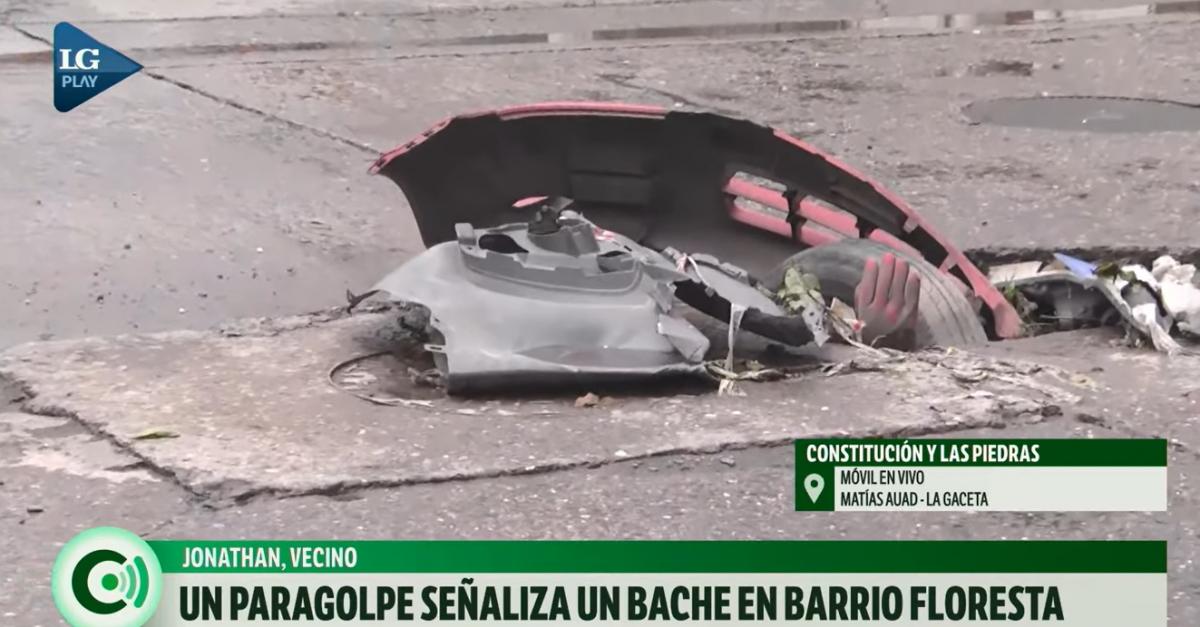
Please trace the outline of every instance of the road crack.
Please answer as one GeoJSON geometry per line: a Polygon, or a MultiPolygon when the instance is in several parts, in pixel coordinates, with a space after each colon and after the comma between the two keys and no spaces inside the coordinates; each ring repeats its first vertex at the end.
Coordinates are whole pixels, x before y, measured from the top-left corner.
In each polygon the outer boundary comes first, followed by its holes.
{"type": "Polygon", "coordinates": [[[1169,447],[1178,452],[1185,453],[1200,459],[1200,452],[1181,440],[1152,433],[1147,433],[1127,424],[1108,419],[1096,413],[1081,411],[1074,414],[1074,420],[1080,423],[1096,426],[1111,432],[1134,438],[1145,439],[1165,439],[1169,447]]]}
{"type": "MultiPolygon", "coordinates": [[[[335,141],[374,156],[378,156],[379,151],[361,142],[324,129],[276,115],[250,105],[211,92],[186,82],[144,67],[142,73],[152,79],[172,85],[183,90],[244,112],[250,113],[267,120],[285,125],[292,129],[304,131],[326,139],[335,141]]],[[[52,41],[13,24],[12,28],[24,36],[52,47],[52,41]]]]}
{"type": "MultiPolygon", "coordinates": [[[[307,489],[291,490],[267,487],[256,488],[227,498],[235,507],[262,500],[281,500],[317,496],[336,498],[372,491],[428,485],[455,484],[494,479],[539,476],[554,473],[595,469],[620,464],[680,456],[716,456],[737,451],[770,449],[794,445],[796,435],[789,435],[772,438],[701,446],[680,446],[621,457],[607,457],[530,465],[522,468],[496,469],[472,473],[422,476],[383,480],[345,481],[307,489]]],[[[1013,425],[1012,419],[996,414],[987,418],[964,421],[949,421],[852,431],[840,430],[804,434],[804,438],[827,439],[857,438],[874,439],[903,439],[948,434],[981,429],[1002,429],[1013,425]]],[[[1031,417],[1040,422],[1046,422],[1039,417],[1031,417]]]]}
{"type": "Polygon", "coordinates": [[[184,90],[233,108],[259,116],[270,121],[280,123],[297,130],[305,131],[359,150],[369,154],[377,156],[380,152],[367,145],[351,138],[345,137],[330,131],[283,117],[235,100],[218,95],[181,80],[175,79],[158,72],[146,69],[144,73],[150,78],[173,85],[184,90]]]}
{"type": "Polygon", "coordinates": [[[633,80],[633,78],[616,74],[601,73],[596,76],[606,82],[631,90],[656,95],[670,99],[675,104],[680,104],[697,109],[714,112],[733,117],[746,117],[744,113],[709,103],[700,102],[680,93],[675,92],[660,88],[644,85],[633,80]]]}
{"type": "Polygon", "coordinates": [[[77,412],[53,405],[37,403],[37,394],[33,387],[22,381],[0,371],[0,388],[20,389],[22,397],[17,407],[20,412],[43,417],[66,419],[76,423],[91,435],[107,442],[119,452],[135,459],[139,466],[152,474],[178,488],[187,494],[194,500],[201,503],[207,500],[209,496],[190,485],[173,470],[157,463],[151,458],[138,451],[113,434],[82,418],[77,412]]]}

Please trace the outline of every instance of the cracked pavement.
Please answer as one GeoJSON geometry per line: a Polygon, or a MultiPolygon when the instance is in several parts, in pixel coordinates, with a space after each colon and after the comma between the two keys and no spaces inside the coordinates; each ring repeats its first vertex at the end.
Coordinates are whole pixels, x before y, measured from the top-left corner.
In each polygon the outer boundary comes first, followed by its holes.
{"type": "Polygon", "coordinates": [[[0,1],[0,66],[5,144],[28,147],[0,172],[0,303],[0,524],[7,525],[0,547],[15,558],[0,596],[0,623],[57,624],[45,583],[58,545],[83,528],[112,523],[152,537],[443,538],[1129,538],[1169,540],[1172,624],[1200,624],[1196,469],[1200,462],[1200,359],[1115,348],[1107,331],[1075,332],[991,345],[969,353],[932,353],[748,387],[745,398],[719,397],[693,388],[612,393],[596,408],[576,408],[573,396],[432,402],[432,408],[373,406],[328,384],[333,364],[372,351],[389,313],[294,315],[334,307],[422,248],[402,197],[390,182],[365,173],[375,156],[450,113],[546,99],[613,100],[709,109],[777,125],[828,150],[896,190],[958,244],[984,259],[1053,248],[1145,254],[1165,248],[1199,258],[1200,172],[1193,133],[1100,134],[969,125],[959,110],[972,101],[1000,96],[1104,94],[1200,102],[1200,63],[1193,46],[1200,12],[1127,10],[1128,0],[979,0],[969,10],[949,0],[887,2],[444,0],[414,2],[271,0],[238,3],[58,0],[46,3],[0,1]],[[835,435],[931,437],[1170,437],[1171,511],[1154,514],[823,515],[792,512],[791,438],[835,435]],[[66,116],[52,111],[47,37],[62,18],[145,64],[147,69],[66,116]],[[1022,25],[1004,16],[1054,10],[1074,18],[1022,25]],[[956,368],[993,373],[977,384],[955,378],[956,368]]]}
{"type": "Polygon", "coordinates": [[[534,398],[430,399],[428,406],[390,407],[370,404],[324,380],[333,365],[372,351],[395,328],[394,314],[385,310],[348,316],[331,314],[250,320],[211,331],[181,331],[27,344],[0,354],[7,408],[0,415],[0,469],[6,506],[0,517],[16,531],[4,540],[18,564],[1,606],[22,616],[53,618],[44,587],[17,584],[15,577],[46,576],[56,547],[75,531],[99,524],[123,525],[150,537],[191,538],[805,538],[1006,539],[1166,538],[1169,542],[1171,619],[1185,625],[1200,617],[1195,472],[1200,462],[1200,417],[1194,385],[1200,357],[1167,357],[1113,346],[1119,337],[1109,330],[1080,331],[1007,342],[973,351],[931,351],[876,359],[833,346],[819,356],[846,365],[833,375],[811,367],[784,381],[746,385],[747,397],[718,397],[709,390],[607,392],[596,407],[575,407],[574,394],[534,398]],[[1170,441],[1169,512],[1139,514],[891,514],[803,514],[792,511],[792,439],[804,437],[940,437],[1167,437],[1170,441]]]}

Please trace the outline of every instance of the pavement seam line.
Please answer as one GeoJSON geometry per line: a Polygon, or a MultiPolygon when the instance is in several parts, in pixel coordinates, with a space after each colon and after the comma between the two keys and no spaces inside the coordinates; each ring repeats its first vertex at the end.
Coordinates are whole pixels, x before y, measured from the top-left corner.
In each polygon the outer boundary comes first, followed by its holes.
{"type": "MultiPolygon", "coordinates": [[[[496,50],[485,47],[471,50],[425,53],[403,53],[391,56],[351,57],[320,59],[265,60],[251,61],[229,61],[217,63],[182,65],[158,64],[159,68],[185,68],[242,65],[261,65],[323,63],[359,64],[371,62],[417,60],[432,58],[465,58],[484,55],[513,55],[546,53],[585,52],[733,45],[780,44],[796,43],[816,39],[897,39],[959,35],[969,31],[965,29],[890,33],[882,31],[869,34],[858,31],[835,31],[803,35],[771,36],[732,36],[701,40],[681,40],[646,43],[630,43],[622,41],[561,46],[496,50]]],[[[1126,24],[1101,21],[1096,23],[1087,23],[1043,26],[1043,30],[1054,32],[1068,30],[1081,31],[1125,26],[1126,24]]],[[[1154,16],[1147,24],[1190,24],[1200,21],[1194,18],[1154,16]]],[[[1038,25],[1016,25],[995,27],[994,33],[1025,32],[1038,25]]],[[[15,23],[10,25],[28,37],[44,42],[45,40],[20,29],[15,23]]],[[[26,24],[43,24],[40,22],[26,22],[26,24]]]]}
{"type": "MultiPolygon", "coordinates": [[[[228,499],[238,506],[264,498],[287,499],[314,496],[331,497],[376,490],[449,483],[464,483],[482,480],[547,475],[553,473],[596,468],[651,459],[690,455],[712,456],[732,451],[775,448],[791,445],[798,437],[790,436],[693,447],[673,447],[625,457],[607,457],[565,462],[557,462],[533,465],[515,469],[497,469],[467,474],[420,476],[401,479],[352,482],[344,481],[310,489],[292,490],[266,487],[245,492],[228,499]]],[[[905,438],[945,434],[978,429],[1007,427],[1010,423],[998,416],[975,422],[951,422],[923,425],[907,425],[895,428],[881,428],[854,433],[852,437],[867,438],[905,438]]],[[[814,434],[805,434],[805,438],[844,438],[852,435],[845,431],[833,431],[814,434]]]]}
{"type": "Polygon", "coordinates": [[[714,112],[733,117],[746,118],[745,114],[739,111],[708,103],[701,102],[688,96],[660,88],[644,85],[637,82],[634,77],[627,78],[621,75],[609,73],[599,73],[595,76],[601,80],[629,90],[651,94],[670,99],[674,103],[681,103],[687,106],[714,112]]]}
{"type": "MultiPolygon", "coordinates": [[[[35,406],[30,402],[38,396],[31,386],[13,376],[0,372],[0,379],[21,390],[26,397],[20,404],[20,411],[34,415],[69,419],[80,425],[88,432],[107,441],[119,451],[136,459],[136,463],[184,491],[206,509],[217,510],[238,506],[263,499],[283,499],[313,496],[337,496],[375,490],[515,477],[534,476],[574,470],[599,468],[615,464],[686,455],[717,455],[725,452],[788,446],[796,439],[795,435],[701,446],[671,447],[626,457],[605,457],[566,462],[553,462],[512,469],[495,469],[474,473],[419,476],[389,480],[363,481],[342,481],[309,489],[293,490],[269,487],[260,487],[229,496],[221,493],[222,482],[215,483],[211,489],[187,483],[174,471],[157,463],[116,436],[82,417],[77,412],[53,405],[35,406]]],[[[1010,422],[1000,416],[969,422],[946,422],[878,428],[852,434],[845,431],[835,431],[804,435],[809,438],[859,437],[864,438],[904,438],[936,435],[987,428],[1005,428],[1010,422]]]]}
{"type": "MultiPolygon", "coordinates": [[[[77,412],[53,405],[34,406],[30,402],[36,395],[31,386],[12,373],[0,372],[0,376],[24,393],[24,409],[34,414],[70,418],[78,422],[89,431],[106,438],[118,449],[141,461],[152,471],[174,482],[209,508],[220,508],[223,503],[242,504],[263,496],[281,498],[315,495],[336,495],[356,492],[360,490],[543,474],[582,468],[596,468],[615,463],[678,455],[709,455],[731,450],[783,446],[794,440],[796,435],[693,446],[666,447],[631,456],[617,457],[592,457],[569,462],[552,462],[515,468],[495,468],[474,473],[453,473],[373,481],[341,481],[304,489],[292,489],[261,486],[238,492],[237,486],[249,483],[243,480],[231,480],[192,484],[184,482],[175,471],[155,463],[132,447],[123,443],[115,436],[81,417],[77,412]]],[[[1002,428],[1027,416],[1051,417],[1037,410],[1024,410],[1008,415],[989,412],[980,416],[945,415],[935,411],[936,419],[915,424],[878,428],[851,434],[843,430],[829,432],[823,437],[870,437],[883,438],[914,437],[982,428],[1002,428]]],[[[935,371],[948,366],[942,363],[944,355],[918,356],[917,362],[935,371]]],[[[323,317],[345,315],[339,310],[334,312],[321,312],[305,316],[308,325],[320,322],[323,317]]],[[[1032,391],[1040,391],[1056,402],[1074,402],[1067,398],[1059,398],[1034,386],[1032,391]]],[[[278,332],[272,329],[259,329],[256,334],[278,332]]],[[[250,330],[235,331],[234,335],[247,334],[250,330]]]]}
{"type": "Polygon", "coordinates": [[[1095,413],[1086,411],[1079,411],[1073,417],[1074,421],[1084,424],[1096,426],[1114,433],[1134,438],[1161,438],[1166,440],[1169,447],[1200,459],[1200,452],[1181,440],[1151,433],[1147,434],[1125,423],[1112,421],[1095,413]]]}
{"type": "MultiPolygon", "coordinates": [[[[237,101],[217,95],[183,81],[175,79],[147,68],[143,68],[143,73],[152,79],[169,84],[227,106],[256,115],[265,119],[280,123],[294,129],[308,132],[323,138],[335,141],[372,155],[379,155],[378,151],[365,144],[323,129],[292,120],[237,101]]],[[[44,38],[23,29],[15,25],[11,25],[14,29],[26,37],[43,43],[52,47],[53,43],[44,38]]]]}
{"type": "Polygon", "coordinates": [[[53,49],[53,43],[49,40],[26,30],[17,24],[9,24],[7,25],[18,33],[27,38],[44,44],[53,49]]]}
{"type": "Polygon", "coordinates": [[[148,69],[143,72],[150,78],[173,85],[184,90],[201,96],[230,107],[253,114],[271,121],[281,123],[291,128],[308,132],[323,138],[335,141],[372,155],[379,155],[378,151],[365,144],[323,129],[292,120],[225,97],[220,96],[190,84],[148,69]]]}
{"type": "Polygon", "coordinates": [[[106,441],[119,452],[135,459],[148,471],[182,490],[198,502],[207,500],[208,496],[197,490],[186,482],[174,471],[158,464],[150,458],[122,441],[118,437],[95,424],[82,418],[77,412],[53,405],[36,406],[31,402],[38,396],[32,386],[16,377],[0,371],[0,380],[16,388],[20,389],[25,397],[19,404],[19,412],[44,417],[69,419],[82,427],[89,433],[106,441]]]}

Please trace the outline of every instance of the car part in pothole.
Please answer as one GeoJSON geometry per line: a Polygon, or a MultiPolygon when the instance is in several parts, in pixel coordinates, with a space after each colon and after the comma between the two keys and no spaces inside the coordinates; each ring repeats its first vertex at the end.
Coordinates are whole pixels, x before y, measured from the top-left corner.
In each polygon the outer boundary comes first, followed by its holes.
{"type": "Polygon", "coordinates": [[[922,279],[915,339],[909,343],[918,346],[936,345],[947,346],[964,346],[986,342],[986,335],[970,302],[953,282],[921,258],[898,252],[881,244],[865,240],[847,240],[836,244],[810,248],[791,256],[768,274],[764,281],[769,286],[781,285],[786,268],[797,268],[818,278],[824,295],[845,302],[855,302],[855,292],[867,261],[881,257],[890,252],[906,260],[922,279]]]}
{"type": "Polygon", "coordinates": [[[478,230],[467,224],[458,224],[456,241],[438,244],[398,268],[372,288],[397,301],[419,304],[429,309],[427,348],[446,377],[448,391],[456,393],[527,384],[594,383],[687,373],[700,374],[710,340],[680,315],[678,297],[701,310],[721,317],[731,310],[748,312],[745,328],[791,344],[803,344],[814,338],[804,319],[785,316],[783,310],[751,283],[744,271],[704,256],[688,256],[669,250],[662,253],[640,246],[622,235],[603,230],[571,210],[567,198],[541,202],[532,221],[478,230]]]}
{"type": "Polygon", "coordinates": [[[723,322],[741,311],[741,328],[793,346],[824,339],[823,316],[784,311],[770,296],[778,286],[756,282],[799,250],[853,248],[860,238],[903,254],[931,285],[939,286],[973,330],[946,335],[944,343],[966,344],[992,337],[1014,337],[1021,332],[1017,312],[965,256],[894,195],[831,157],[777,130],[718,115],[614,104],[546,103],[452,118],[380,158],[371,170],[394,180],[404,192],[428,250],[379,284],[396,299],[417,301],[431,308],[444,337],[432,343],[453,388],[530,378],[531,373],[557,372],[565,377],[643,375],[695,370],[703,348],[692,327],[675,313],[666,293],[723,322]],[[472,326],[465,344],[481,341],[478,361],[463,363],[458,342],[444,335],[462,325],[472,326]],[[613,302],[571,315],[571,300],[584,295],[613,302]],[[548,334],[559,339],[530,341],[526,335],[548,334]],[[499,358],[493,349],[519,356],[515,361],[499,358]],[[630,316],[614,326],[615,312],[630,316]],[[517,285],[527,292],[508,294],[517,285]]]}
{"type": "Polygon", "coordinates": [[[1164,255],[1155,260],[1152,271],[1138,264],[1093,263],[1057,252],[1053,263],[1023,262],[1002,265],[991,269],[991,276],[998,287],[1019,294],[1029,305],[1029,315],[1036,322],[1051,321],[1060,329],[1121,323],[1126,327],[1127,338],[1133,345],[1148,341],[1157,351],[1175,355],[1185,349],[1172,335],[1195,336],[1200,318],[1200,288],[1194,283],[1195,267],[1164,255]]]}

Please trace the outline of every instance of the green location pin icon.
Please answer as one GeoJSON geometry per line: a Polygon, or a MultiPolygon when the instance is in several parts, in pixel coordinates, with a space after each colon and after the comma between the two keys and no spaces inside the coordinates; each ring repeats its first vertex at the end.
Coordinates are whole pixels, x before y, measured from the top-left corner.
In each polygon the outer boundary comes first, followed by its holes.
{"type": "Polygon", "coordinates": [[[813,473],[806,476],[803,482],[805,491],[809,496],[812,502],[815,504],[823,490],[825,484],[824,479],[820,474],[813,473]]]}

